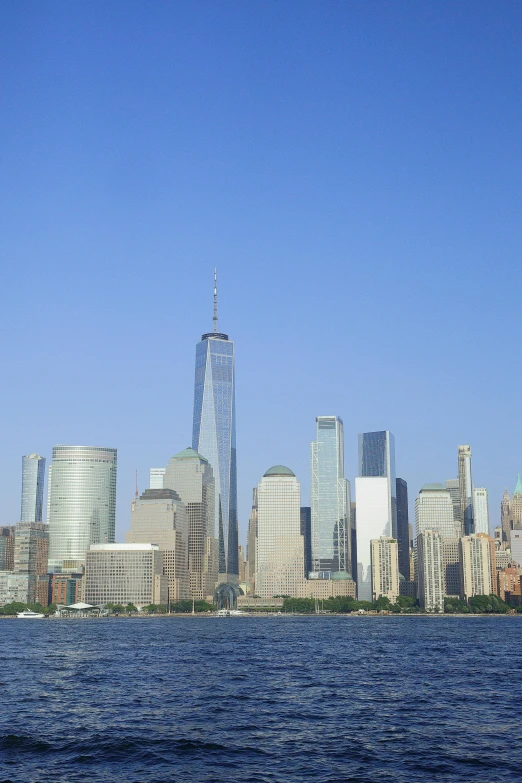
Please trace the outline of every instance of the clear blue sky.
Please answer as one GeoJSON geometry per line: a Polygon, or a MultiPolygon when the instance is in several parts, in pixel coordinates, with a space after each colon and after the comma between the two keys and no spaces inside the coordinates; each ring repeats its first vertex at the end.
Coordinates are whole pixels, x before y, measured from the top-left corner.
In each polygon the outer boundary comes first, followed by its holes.
{"type": "Polygon", "coordinates": [[[22,455],[36,451],[50,458],[54,443],[117,446],[119,463],[117,529],[120,541],[128,525],[136,467],[144,489],[150,466],[160,466],[191,441],[194,350],[201,333],[212,328],[212,267],[219,267],[220,327],[235,340],[236,352],[240,528],[245,531],[253,486],[272,463],[288,464],[302,482],[303,504],[309,500],[309,443],[315,435],[315,415],[341,415],[345,425],[347,477],[357,473],[357,432],[390,428],[396,436],[397,473],[408,481],[411,500],[423,484],[456,476],[458,443],[471,443],[475,484],[489,487],[491,520],[496,522],[501,494],[522,466],[520,405],[521,199],[521,5],[517,2],[287,2],[283,0],[155,2],[27,2],[4,0],[0,5],[1,93],[0,117],[1,351],[1,524],[18,520],[22,455]]]}

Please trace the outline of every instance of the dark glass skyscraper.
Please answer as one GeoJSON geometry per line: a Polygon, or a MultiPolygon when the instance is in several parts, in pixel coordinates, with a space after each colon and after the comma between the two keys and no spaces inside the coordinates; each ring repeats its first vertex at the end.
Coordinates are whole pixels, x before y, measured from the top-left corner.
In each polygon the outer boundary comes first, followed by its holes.
{"type": "Polygon", "coordinates": [[[22,457],[22,488],[21,511],[20,522],[42,522],[43,496],[45,473],[45,459],[34,452],[33,454],[22,457]]]}
{"type": "Polygon", "coordinates": [[[234,362],[234,345],[226,334],[217,332],[217,317],[216,284],[214,280],[214,332],[203,334],[196,351],[192,448],[207,459],[213,470],[215,482],[215,529],[219,544],[219,581],[237,583],[239,578],[238,555],[237,483],[236,462],[235,391],[234,362]]]}
{"type": "Polygon", "coordinates": [[[397,530],[398,552],[399,571],[408,582],[410,579],[410,560],[409,537],[408,498],[407,482],[401,478],[396,478],[396,485],[397,511],[397,530]]]}

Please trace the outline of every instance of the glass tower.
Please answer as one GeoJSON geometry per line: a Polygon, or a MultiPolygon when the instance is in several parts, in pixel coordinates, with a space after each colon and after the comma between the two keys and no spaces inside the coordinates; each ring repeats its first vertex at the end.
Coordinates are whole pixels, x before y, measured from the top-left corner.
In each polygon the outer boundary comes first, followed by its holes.
{"type": "Polygon", "coordinates": [[[474,520],[473,497],[473,487],[471,465],[471,447],[468,445],[458,445],[458,464],[461,510],[461,525],[462,535],[466,536],[471,535],[475,532],[474,520]]]}
{"type": "Polygon", "coordinates": [[[216,285],[214,276],[214,332],[204,334],[196,347],[192,448],[208,460],[213,470],[215,482],[215,529],[219,545],[219,581],[237,583],[239,579],[238,548],[236,445],[235,407],[234,346],[226,334],[217,332],[217,300],[216,285]]]}
{"type": "Polygon", "coordinates": [[[115,531],[115,514],[117,459],[116,449],[81,446],[55,446],[53,450],[49,508],[48,512],[49,532],[49,572],[78,572],[84,567],[87,550],[91,544],[114,543],[115,531]]]}
{"type": "Polygon", "coordinates": [[[316,418],[316,440],[311,445],[311,496],[312,578],[331,578],[333,574],[346,574],[347,579],[351,574],[350,543],[350,494],[349,483],[344,477],[344,455],[343,422],[338,416],[322,416],[316,418]]]}
{"type": "Polygon", "coordinates": [[[37,454],[33,454],[22,457],[22,487],[21,510],[20,522],[42,522],[43,499],[43,495],[45,475],[45,459],[37,454]]]}
{"type": "Polygon", "coordinates": [[[359,477],[387,477],[389,487],[389,518],[391,522],[391,534],[395,539],[397,536],[397,510],[396,487],[395,458],[395,444],[393,435],[389,430],[359,434],[359,477]]]}

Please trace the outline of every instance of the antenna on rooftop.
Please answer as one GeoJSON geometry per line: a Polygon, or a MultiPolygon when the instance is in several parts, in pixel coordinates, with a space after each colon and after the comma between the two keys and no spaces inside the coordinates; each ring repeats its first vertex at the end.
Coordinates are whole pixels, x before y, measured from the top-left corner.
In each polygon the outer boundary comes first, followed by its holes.
{"type": "Polygon", "coordinates": [[[214,297],[213,320],[213,332],[217,334],[217,323],[218,319],[217,310],[217,271],[214,267],[214,297]]]}
{"type": "Polygon", "coordinates": [[[135,495],[136,501],[139,497],[138,482],[138,470],[136,470],[136,484],[135,495]]]}

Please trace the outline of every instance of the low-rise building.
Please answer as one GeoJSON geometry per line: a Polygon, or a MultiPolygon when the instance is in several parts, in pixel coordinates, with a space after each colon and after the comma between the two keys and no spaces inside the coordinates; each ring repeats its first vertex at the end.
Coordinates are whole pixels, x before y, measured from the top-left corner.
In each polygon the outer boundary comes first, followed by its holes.
{"type": "Polygon", "coordinates": [[[163,555],[158,545],[143,543],[115,544],[92,544],[86,554],[85,589],[84,594],[85,602],[94,605],[110,603],[119,604],[133,603],[138,609],[151,604],[168,604],[168,579],[163,573],[163,555]]]}
{"type": "Polygon", "coordinates": [[[498,594],[502,601],[507,601],[514,597],[521,597],[520,570],[516,567],[507,567],[497,573],[498,583],[498,594]]]}
{"type": "Polygon", "coordinates": [[[331,578],[329,579],[312,579],[306,580],[306,597],[314,599],[323,600],[336,597],[349,597],[356,598],[357,589],[355,581],[351,579],[341,579],[331,578]]]}
{"type": "Polygon", "coordinates": [[[13,602],[18,602],[26,604],[30,603],[34,603],[34,598],[31,579],[30,575],[26,573],[19,573],[12,571],[0,571],[0,607],[13,602]]]}

